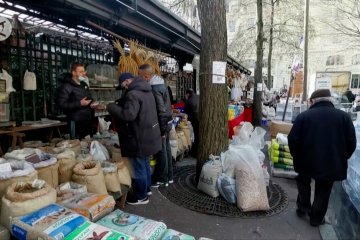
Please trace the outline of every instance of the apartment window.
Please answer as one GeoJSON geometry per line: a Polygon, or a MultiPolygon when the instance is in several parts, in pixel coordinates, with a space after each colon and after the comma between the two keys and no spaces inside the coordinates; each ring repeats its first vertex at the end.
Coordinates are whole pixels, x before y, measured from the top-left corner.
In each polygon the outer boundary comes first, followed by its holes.
{"type": "Polygon", "coordinates": [[[360,88],[360,74],[352,74],[351,84],[351,88],[360,88]]]}
{"type": "Polygon", "coordinates": [[[340,65],[344,65],[344,55],[333,55],[335,56],[330,56],[327,58],[326,65],[329,66],[340,65]]]}
{"type": "Polygon", "coordinates": [[[229,32],[233,32],[231,33],[235,32],[235,30],[236,24],[234,20],[230,20],[228,23],[228,26],[229,32]]]}
{"type": "Polygon", "coordinates": [[[360,65],[360,54],[356,54],[358,55],[354,55],[352,58],[352,64],[355,65],[360,65]]]}
{"type": "Polygon", "coordinates": [[[247,21],[247,26],[250,28],[254,26],[255,26],[256,22],[255,18],[249,18],[247,21]]]}

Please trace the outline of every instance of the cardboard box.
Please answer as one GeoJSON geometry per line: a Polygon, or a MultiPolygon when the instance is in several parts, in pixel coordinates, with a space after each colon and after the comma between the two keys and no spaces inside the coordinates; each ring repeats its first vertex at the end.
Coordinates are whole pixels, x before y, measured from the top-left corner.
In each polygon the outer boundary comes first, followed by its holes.
{"type": "Polygon", "coordinates": [[[277,134],[278,133],[289,134],[293,124],[291,123],[284,122],[280,121],[272,121],[270,126],[270,130],[271,138],[275,138],[277,134]]]}

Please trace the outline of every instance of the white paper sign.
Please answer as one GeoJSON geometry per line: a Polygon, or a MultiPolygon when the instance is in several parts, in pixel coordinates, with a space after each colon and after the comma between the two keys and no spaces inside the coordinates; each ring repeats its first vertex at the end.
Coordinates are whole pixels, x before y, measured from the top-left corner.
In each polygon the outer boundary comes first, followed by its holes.
{"type": "Polygon", "coordinates": [[[331,79],[328,77],[324,77],[322,78],[317,78],[316,81],[316,90],[319,89],[330,89],[331,87],[331,79]]]}
{"type": "Polygon", "coordinates": [[[257,91],[263,91],[263,84],[261,83],[257,83],[257,91]]]}
{"type": "Polygon", "coordinates": [[[226,62],[214,61],[213,62],[212,83],[217,84],[225,84],[226,82],[225,74],[226,72],[226,62]]]}
{"type": "Polygon", "coordinates": [[[5,173],[12,172],[12,169],[10,163],[3,163],[5,164],[0,164],[0,173],[5,173]]]}

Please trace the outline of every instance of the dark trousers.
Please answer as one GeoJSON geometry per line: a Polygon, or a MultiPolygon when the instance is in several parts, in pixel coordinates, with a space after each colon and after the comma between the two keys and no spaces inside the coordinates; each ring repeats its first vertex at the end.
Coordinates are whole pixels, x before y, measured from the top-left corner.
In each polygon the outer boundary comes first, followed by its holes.
{"type": "Polygon", "coordinates": [[[151,172],[150,165],[148,157],[143,156],[141,157],[129,158],[130,162],[132,166],[132,193],[136,200],[141,200],[146,198],[151,185],[151,172]]]}
{"type": "Polygon", "coordinates": [[[162,148],[156,155],[156,164],[154,172],[154,180],[160,182],[165,183],[171,180],[173,180],[173,168],[172,159],[171,148],[169,140],[169,134],[167,133],[162,139],[162,148]]]}
{"type": "Polygon", "coordinates": [[[296,179],[298,189],[297,206],[299,210],[309,213],[310,218],[310,222],[316,224],[320,224],[323,220],[327,210],[331,191],[334,181],[322,180],[315,180],[315,194],[313,203],[311,205],[311,178],[299,175],[298,175],[296,179]]]}
{"type": "Polygon", "coordinates": [[[68,123],[70,135],[71,139],[82,139],[88,135],[92,136],[93,135],[92,120],[85,120],[83,121],[70,121],[70,124],[68,123]]]}

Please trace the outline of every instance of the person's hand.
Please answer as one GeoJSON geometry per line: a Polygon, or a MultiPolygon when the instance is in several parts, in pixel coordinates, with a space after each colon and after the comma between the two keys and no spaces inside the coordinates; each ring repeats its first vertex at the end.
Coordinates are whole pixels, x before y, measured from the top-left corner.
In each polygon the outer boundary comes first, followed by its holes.
{"type": "Polygon", "coordinates": [[[98,109],[98,108],[100,104],[97,102],[92,102],[90,105],[90,107],[94,109],[98,109]]]}
{"type": "Polygon", "coordinates": [[[91,99],[87,99],[87,97],[86,97],[80,100],[81,107],[82,106],[88,106],[91,102],[92,100],[91,99]]]}

